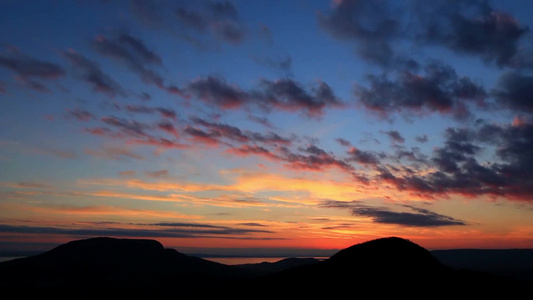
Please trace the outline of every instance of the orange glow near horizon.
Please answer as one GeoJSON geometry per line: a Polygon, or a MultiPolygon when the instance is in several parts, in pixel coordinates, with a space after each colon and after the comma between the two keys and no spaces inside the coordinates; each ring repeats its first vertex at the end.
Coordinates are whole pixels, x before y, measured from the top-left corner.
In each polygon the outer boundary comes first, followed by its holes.
{"type": "MultiPolygon", "coordinates": [[[[292,177],[280,174],[234,170],[220,170],[221,183],[212,184],[163,180],[155,181],[127,178],[100,178],[79,180],[68,191],[58,192],[55,186],[3,182],[2,184],[24,200],[18,203],[2,204],[2,211],[8,212],[11,218],[27,215],[40,216],[30,223],[10,222],[6,215],[0,214],[4,221],[0,225],[48,227],[65,230],[64,238],[58,236],[53,239],[64,241],[76,238],[70,233],[79,230],[91,230],[120,237],[120,231],[124,231],[123,237],[132,238],[130,230],[143,231],[145,235],[135,233],[135,237],[157,239],[167,247],[226,248],[284,248],[339,249],[380,237],[395,236],[409,239],[429,249],[472,248],[500,248],[504,247],[533,248],[533,231],[531,226],[517,224],[504,232],[497,232],[484,225],[484,214],[478,214],[478,207],[483,205],[487,216],[498,211],[502,219],[508,212],[509,226],[516,217],[513,206],[501,206],[489,201],[477,200],[477,204],[463,211],[461,218],[473,219],[475,213],[480,221],[467,232],[460,226],[427,228],[407,227],[399,225],[375,223],[372,217],[352,215],[350,211],[323,207],[322,203],[329,199],[350,203],[354,200],[369,207],[380,208],[386,205],[396,205],[400,208],[406,203],[412,206],[413,200],[392,202],[388,197],[390,190],[354,186],[353,182],[306,177],[292,177]],[[164,227],[153,225],[160,223],[176,223],[177,229],[186,233],[192,228],[193,237],[161,236],[159,230],[174,230],[172,226],[164,227]],[[45,200],[36,205],[30,203],[51,197],[55,199],[56,204],[47,204],[45,200]],[[60,204],[61,199],[78,199],[78,204],[60,204]],[[104,223],[111,216],[117,223],[104,223]]],[[[435,203],[440,210],[447,211],[462,199],[444,200],[435,203]]],[[[27,233],[26,237],[36,241],[40,238],[27,233]]],[[[423,205],[424,199],[416,200],[423,205]]]]}

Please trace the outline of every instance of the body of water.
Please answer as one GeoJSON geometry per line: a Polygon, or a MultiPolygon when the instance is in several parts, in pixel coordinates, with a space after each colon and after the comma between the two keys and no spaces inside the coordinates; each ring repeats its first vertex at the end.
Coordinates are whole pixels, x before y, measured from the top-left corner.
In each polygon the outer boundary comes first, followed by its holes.
{"type": "Polygon", "coordinates": [[[21,258],[25,256],[10,256],[6,257],[0,256],[0,262],[2,262],[11,260],[21,258]]]}
{"type": "MultiPolygon", "coordinates": [[[[272,263],[285,259],[284,257],[210,257],[208,258],[204,258],[204,259],[224,264],[229,265],[248,264],[252,264],[266,262],[272,263]]],[[[323,260],[329,258],[327,257],[313,257],[319,260],[323,260]]]]}

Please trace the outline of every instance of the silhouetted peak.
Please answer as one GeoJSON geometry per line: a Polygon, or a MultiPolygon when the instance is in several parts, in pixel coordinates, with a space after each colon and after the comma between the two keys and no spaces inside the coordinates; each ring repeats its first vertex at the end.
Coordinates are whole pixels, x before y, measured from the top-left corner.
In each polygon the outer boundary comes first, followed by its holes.
{"type": "Polygon", "coordinates": [[[158,251],[163,249],[163,245],[156,240],[142,239],[121,239],[106,237],[98,237],[94,238],[71,241],[56,248],[57,249],[69,249],[73,250],[96,248],[111,250],[111,249],[124,248],[133,248],[140,249],[148,251],[158,251]]]}
{"type": "Polygon", "coordinates": [[[94,238],[72,241],[59,246],[44,254],[43,255],[52,257],[59,256],[65,259],[73,258],[80,259],[90,259],[92,258],[103,259],[107,258],[114,259],[149,256],[163,251],[163,245],[157,241],[144,239],[120,239],[105,237],[97,237],[99,238],[94,238]]]}
{"type": "Polygon", "coordinates": [[[91,248],[96,247],[108,249],[125,248],[134,248],[139,250],[152,251],[159,251],[163,249],[163,245],[159,242],[155,240],[145,239],[121,239],[106,237],[98,237],[94,238],[72,241],[63,245],[64,247],[75,248],[73,247],[86,248],[91,248]]]}
{"type": "Polygon", "coordinates": [[[418,245],[406,239],[395,237],[386,237],[354,245],[348,248],[341,250],[326,261],[329,264],[344,268],[351,268],[376,270],[380,268],[395,269],[399,270],[424,271],[433,270],[443,267],[437,259],[433,257],[429,251],[418,245]]]}

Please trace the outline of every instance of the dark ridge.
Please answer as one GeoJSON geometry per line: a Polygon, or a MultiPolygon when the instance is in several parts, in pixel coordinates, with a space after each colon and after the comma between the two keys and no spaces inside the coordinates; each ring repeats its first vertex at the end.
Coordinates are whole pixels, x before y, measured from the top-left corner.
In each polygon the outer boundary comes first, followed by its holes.
{"type": "Polygon", "coordinates": [[[156,293],[167,293],[173,291],[179,291],[183,293],[190,293],[204,289],[206,285],[211,286],[239,280],[247,274],[239,269],[199,258],[185,255],[173,249],[165,249],[159,242],[152,240],[122,239],[105,238],[94,238],[83,240],[73,241],[59,246],[47,252],[36,256],[8,261],[0,264],[0,288],[11,288],[23,291],[56,291],[63,292],[71,290],[81,291],[93,295],[97,294],[101,291],[113,290],[135,294],[148,291],[156,293]]]}
{"type": "Polygon", "coordinates": [[[358,244],[342,250],[335,254],[324,263],[336,268],[347,269],[356,268],[371,272],[379,271],[379,269],[385,269],[401,271],[403,272],[408,271],[412,273],[419,272],[426,272],[441,271],[447,268],[439,262],[429,251],[408,240],[396,237],[387,237],[358,244]]]}
{"type": "Polygon", "coordinates": [[[464,270],[458,271],[442,264],[427,250],[408,240],[396,237],[390,237],[370,241],[355,245],[340,251],[328,259],[313,265],[308,265],[292,268],[275,274],[264,276],[261,285],[275,286],[277,291],[283,291],[292,295],[304,295],[308,297],[323,295],[344,297],[358,291],[374,297],[389,297],[430,298],[434,296],[443,296],[456,297],[457,295],[466,296],[500,295],[505,296],[518,295],[524,291],[524,286],[508,278],[493,276],[489,274],[464,270]]]}
{"type": "Polygon", "coordinates": [[[315,264],[319,262],[319,260],[314,258],[288,258],[275,262],[264,262],[260,263],[244,264],[234,265],[235,267],[247,270],[256,275],[265,275],[274,273],[286,270],[292,268],[307,265],[311,265],[315,264]]]}
{"type": "Polygon", "coordinates": [[[288,259],[269,264],[230,266],[183,254],[173,249],[165,249],[158,241],[105,238],[96,238],[70,242],[39,255],[0,263],[0,291],[16,292],[20,299],[49,297],[71,299],[107,299],[171,297],[175,298],[228,297],[236,298],[293,296],[314,298],[324,295],[330,297],[344,297],[351,294],[379,297],[387,296],[416,298],[447,297],[478,297],[486,296],[512,298],[523,293],[532,284],[515,281],[508,277],[495,276],[487,273],[453,269],[441,263],[429,251],[406,239],[391,237],[361,243],[342,250],[323,261],[308,259],[288,259]]]}
{"type": "Polygon", "coordinates": [[[462,269],[480,271],[502,276],[507,276],[515,278],[524,282],[533,282],[533,249],[453,249],[451,250],[434,250],[430,252],[444,264],[456,269],[462,269]]]}

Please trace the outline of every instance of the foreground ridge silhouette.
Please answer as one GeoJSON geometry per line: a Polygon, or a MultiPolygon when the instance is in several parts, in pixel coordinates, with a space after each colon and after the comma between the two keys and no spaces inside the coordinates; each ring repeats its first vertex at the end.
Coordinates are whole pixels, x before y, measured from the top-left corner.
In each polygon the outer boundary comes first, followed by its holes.
{"type": "Polygon", "coordinates": [[[72,241],[39,255],[0,263],[0,289],[29,297],[33,295],[72,298],[94,298],[173,296],[218,296],[249,297],[256,295],[269,296],[286,295],[315,296],[322,294],[348,295],[357,292],[368,292],[375,296],[392,295],[418,298],[447,295],[452,296],[509,295],[522,293],[523,289],[530,285],[507,278],[476,272],[456,270],[442,264],[427,250],[408,240],[396,237],[388,237],[358,244],[342,250],[322,262],[312,259],[296,260],[292,259],[276,265],[277,269],[251,266],[230,266],[183,254],[173,249],[166,249],[156,240],[100,238],[72,241]]]}

